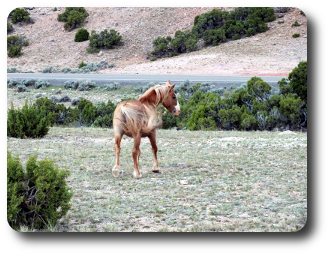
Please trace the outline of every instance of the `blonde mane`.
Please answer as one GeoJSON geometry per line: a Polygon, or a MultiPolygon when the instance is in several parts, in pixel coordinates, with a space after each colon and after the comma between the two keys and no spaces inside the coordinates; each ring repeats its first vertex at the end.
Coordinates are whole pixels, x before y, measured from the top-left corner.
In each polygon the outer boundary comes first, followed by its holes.
{"type": "Polygon", "coordinates": [[[166,84],[162,85],[156,85],[147,90],[138,100],[142,103],[146,103],[147,102],[150,104],[149,100],[152,96],[154,91],[156,94],[156,99],[154,103],[151,103],[156,107],[167,97],[169,92],[168,85],[166,84]]]}

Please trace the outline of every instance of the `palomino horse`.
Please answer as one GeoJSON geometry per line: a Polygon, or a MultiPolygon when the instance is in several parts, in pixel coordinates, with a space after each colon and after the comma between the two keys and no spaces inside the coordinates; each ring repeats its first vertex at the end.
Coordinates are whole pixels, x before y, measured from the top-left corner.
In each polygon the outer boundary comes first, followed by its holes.
{"type": "Polygon", "coordinates": [[[148,137],[151,143],[153,155],[154,155],[153,172],[159,172],[157,156],[156,135],[156,128],[160,125],[157,115],[156,107],[161,103],[170,112],[175,115],[179,115],[180,111],[180,106],[174,91],[175,84],[171,85],[169,80],[165,85],[157,85],[149,89],[137,100],[124,101],[118,104],[114,112],[113,125],[115,140],[115,146],[116,162],[113,168],[112,173],[114,177],[119,177],[119,161],[120,145],[122,137],[124,134],[130,137],[134,138],[134,145],[132,153],[134,164],[134,169],[133,176],[136,178],[141,178],[142,176],[139,170],[139,162],[141,137],[148,137]]]}

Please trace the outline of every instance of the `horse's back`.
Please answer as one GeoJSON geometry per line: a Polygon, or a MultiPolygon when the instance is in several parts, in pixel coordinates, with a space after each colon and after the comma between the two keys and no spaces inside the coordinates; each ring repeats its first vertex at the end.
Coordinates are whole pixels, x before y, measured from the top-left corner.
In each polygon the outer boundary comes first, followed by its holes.
{"type": "Polygon", "coordinates": [[[116,108],[114,112],[113,125],[115,131],[121,129],[127,134],[131,134],[138,133],[146,127],[148,126],[148,117],[146,113],[144,105],[140,101],[136,100],[131,100],[127,101],[122,101],[116,108]]]}

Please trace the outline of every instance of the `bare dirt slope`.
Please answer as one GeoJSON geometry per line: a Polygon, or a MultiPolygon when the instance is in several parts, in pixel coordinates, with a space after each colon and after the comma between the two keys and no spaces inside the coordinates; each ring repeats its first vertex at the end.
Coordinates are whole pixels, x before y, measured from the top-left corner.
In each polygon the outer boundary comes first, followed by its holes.
{"type": "MultiPolygon", "coordinates": [[[[74,37],[77,29],[70,32],[65,31],[63,27],[64,23],[57,21],[57,15],[66,9],[61,6],[58,11],[53,11],[54,7],[44,8],[37,7],[30,11],[30,16],[35,22],[34,24],[22,25],[14,25],[14,30],[10,35],[25,35],[29,41],[29,46],[23,48],[24,55],[19,58],[7,58],[8,67],[15,67],[23,71],[32,71],[37,72],[50,66],[60,69],[66,66],[75,69],[82,60],[86,63],[105,61],[116,64],[115,68],[100,71],[107,73],[154,73],[189,74],[264,75],[287,75],[301,61],[307,60],[307,18],[301,15],[299,9],[293,8],[283,15],[285,16],[267,24],[270,28],[267,32],[248,38],[227,42],[215,47],[207,47],[202,50],[152,62],[146,58],[148,52],[152,51],[152,40],[160,36],[174,36],[175,31],[191,29],[196,15],[213,10],[213,8],[195,8],[191,7],[185,8],[143,8],[139,7],[129,8],[86,8],[89,16],[84,27],[90,32],[94,30],[99,32],[105,29],[114,29],[121,34],[125,45],[113,50],[103,50],[101,54],[89,54],[85,51],[90,41],[78,43],[74,42],[74,37]],[[290,26],[297,20],[301,26],[297,27],[290,26]],[[293,33],[299,33],[300,37],[292,38],[293,33]],[[283,20],[282,25],[277,22],[283,20]]],[[[223,10],[231,8],[218,8],[223,10]]]]}

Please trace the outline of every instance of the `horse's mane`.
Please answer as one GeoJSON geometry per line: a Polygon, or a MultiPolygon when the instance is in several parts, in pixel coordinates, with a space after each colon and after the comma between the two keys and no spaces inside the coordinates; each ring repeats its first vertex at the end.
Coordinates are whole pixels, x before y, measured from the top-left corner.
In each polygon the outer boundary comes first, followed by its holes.
{"type": "Polygon", "coordinates": [[[162,101],[163,100],[167,97],[169,92],[168,83],[167,83],[163,85],[156,85],[147,90],[138,100],[142,103],[154,104],[155,107],[159,105],[162,101]],[[151,102],[152,96],[154,95],[153,92],[157,93],[156,94],[155,102],[151,102]]]}

